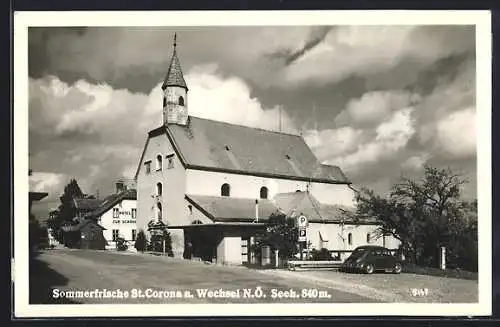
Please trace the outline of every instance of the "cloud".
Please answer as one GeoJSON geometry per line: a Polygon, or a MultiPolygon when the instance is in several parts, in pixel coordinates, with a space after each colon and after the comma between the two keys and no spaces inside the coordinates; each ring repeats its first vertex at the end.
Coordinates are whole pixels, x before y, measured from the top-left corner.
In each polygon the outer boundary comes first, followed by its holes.
{"type": "Polygon", "coordinates": [[[106,81],[114,87],[122,87],[126,85],[132,89],[147,92],[163,77],[171,51],[173,32],[178,32],[179,53],[186,70],[201,64],[218,63],[223,72],[229,72],[263,87],[296,88],[312,83],[317,86],[340,81],[350,76],[365,76],[387,71],[409,58],[416,63],[415,71],[421,70],[440,59],[474,50],[474,26],[320,26],[188,27],[140,27],[34,28],[29,31],[31,76],[39,77],[48,74],[64,76],[69,79],[84,77],[91,81],[106,81]]]}
{"type": "Polygon", "coordinates": [[[391,115],[393,111],[412,105],[419,100],[419,95],[407,91],[391,90],[393,91],[386,90],[384,91],[374,91],[365,93],[359,98],[353,99],[349,101],[345,110],[335,118],[335,121],[338,126],[348,125],[353,127],[353,125],[363,127],[375,125],[385,120],[391,115]]]}
{"type": "Polygon", "coordinates": [[[400,63],[405,58],[410,58],[422,68],[430,65],[440,59],[454,54],[461,53],[474,49],[474,31],[472,27],[427,26],[426,27],[412,26],[341,26],[330,31],[323,41],[308,52],[287,69],[284,78],[288,85],[297,85],[306,82],[310,82],[318,84],[338,81],[354,75],[363,76],[371,75],[391,69],[400,63]]]}
{"type": "Polygon", "coordinates": [[[437,124],[437,145],[439,149],[444,151],[446,155],[456,158],[474,156],[476,152],[476,114],[474,108],[469,108],[463,110],[454,112],[440,120],[437,124]]]}
{"type": "Polygon", "coordinates": [[[407,108],[395,112],[388,120],[378,125],[373,136],[372,140],[365,143],[359,143],[355,152],[328,160],[329,163],[339,165],[350,171],[356,170],[384,159],[394,157],[397,153],[405,147],[408,141],[415,132],[411,116],[413,108],[407,108]]]}
{"type": "MultiPolygon", "coordinates": [[[[120,178],[131,178],[134,174],[148,131],[162,124],[162,97],[161,82],[157,84],[148,94],[131,92],[125,89],[115,89],[107,84],[94,84],[84,80],[79,80],[72,84],[62,82],[55,76],[38,79],[29,78],[29,112],[30,166],[35,171],[46,173],[36,175],[33,180],[37,189],[45,189],[53,196],[59,197],[69,176],[76,178],[85,193],[95,193],[98,189],[102,196],[112,191],[116,180],[120,178]]],[[[235,77],[222,77],[215,66],[200,66],[187,73],[186,78],[190,87],[188,102],[191,115],[243,125],[277,130],[279,123],[279,107],[264,108],[258,99],[251,96],[250,88],[242,79],[235,77]]],[[[286,130],[292,130],[294,125],[283,109],[281,120],[286,130]]]]}

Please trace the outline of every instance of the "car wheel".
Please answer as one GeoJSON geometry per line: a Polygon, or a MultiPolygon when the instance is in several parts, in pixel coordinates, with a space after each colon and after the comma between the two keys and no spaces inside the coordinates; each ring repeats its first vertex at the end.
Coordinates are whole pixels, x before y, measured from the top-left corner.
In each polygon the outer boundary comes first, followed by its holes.
{"type": "Polygon", "coordinates": [[[396,263],[393,269],[393,273],[398,274],[400,274],[402,271],[402,265],[400,263],[396,263]]]}
{"type": "Polygon", "coordinates": [[[372,264],[368,264],[364,267],[366,268],[364,269],[366,274],[372,274],[374,271],[374,266],[372,264]]]}

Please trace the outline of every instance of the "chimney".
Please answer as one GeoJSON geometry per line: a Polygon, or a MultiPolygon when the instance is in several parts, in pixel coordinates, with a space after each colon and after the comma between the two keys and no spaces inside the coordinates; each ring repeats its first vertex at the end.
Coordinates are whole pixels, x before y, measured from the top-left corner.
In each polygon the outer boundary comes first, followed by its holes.
{"type": "Polygon", "coordinates": [[[117,194],[123,192],[125,189],[125,185],[123,180],[118,180],[116,183],[116,192],[117,194]]]}
{"type": "Polygon", "coordinates": [[[256,199],[255,202],[255,221],[258,222],[259,216],[259,208],[258,199],[256,199]]]}

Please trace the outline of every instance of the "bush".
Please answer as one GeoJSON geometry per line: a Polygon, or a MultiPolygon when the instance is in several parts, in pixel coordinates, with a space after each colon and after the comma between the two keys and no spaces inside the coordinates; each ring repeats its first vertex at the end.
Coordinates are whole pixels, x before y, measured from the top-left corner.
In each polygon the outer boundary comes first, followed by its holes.
{"type": "Polygon", "coordinates": [[[332,260],[332,256],[329,250],[325,248],[323,248],[318,251],[319,250],[313,249],[311,252],[311,260],[314,261],[328,261],[332,260]]]}
{"type": "Polygon", "coordinates": [[[136,250],[140,252],[144,252],[147,248],[148,244],[146,236],[143,230],[140,230],[137,235],[134,247],[135,247],[136,250]]]}
{"type": "Polygon", "coordinates": [[[148,251],[157,252],[163,252],[168,254],[168,256],[173,257],[174,255],[172,249],[172,242],[170,234],[165,228],[163,231],[154,233],[151,237],[149,243],[147,247],[148,251]],[[164,249],[164,245],[165,243],[165,247],[164,249]]]}
{"type": "Polygon", "coordinates": [[[128,249],[128,245],[125,243],[125,239],[124,239],[120,237],[116,239],[116,249],[119,251],[126,251],[128,249]]]}

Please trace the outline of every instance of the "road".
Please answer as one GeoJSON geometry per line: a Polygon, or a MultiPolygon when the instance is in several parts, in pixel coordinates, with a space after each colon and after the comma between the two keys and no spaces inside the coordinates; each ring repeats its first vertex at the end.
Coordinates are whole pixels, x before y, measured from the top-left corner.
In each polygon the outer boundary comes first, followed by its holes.
{"type": "Polygon", "coordinates": [[[281,303],[285,302],[304,303],[364,303],[382,302],[375,297],[364,296],[357,291],[351,292],[338,287],[319,284],[315,281],[277,275],[261,270],[254,270],[243,267],[230,267],[172,258],[151,256],[146,254],[123,253],[83,250],[51,250],[40,254],[36,261],[30,269],[30,304],[53,303],[135,304],[142,303],[281,303]],[[114,298],[109,297],[111,291],[115,291],[114,298]],[[76,297],[70,293],[81,291],[76,297]],[[61,296],[65,292],[70,296],[61,296]],[[259,286],[263,292],[259,292],[259,286]]]}

